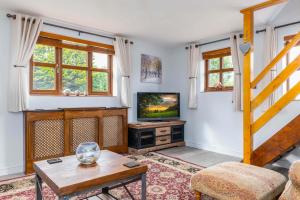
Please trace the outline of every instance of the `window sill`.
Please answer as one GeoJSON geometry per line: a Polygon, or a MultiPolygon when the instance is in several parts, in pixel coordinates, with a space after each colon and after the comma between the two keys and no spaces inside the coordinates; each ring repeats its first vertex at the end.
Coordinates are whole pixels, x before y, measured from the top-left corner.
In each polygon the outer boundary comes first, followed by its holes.
{"type": "Polygon", "coordinates": [[[224,89],[226,90],[208,90],[202,91],[202,93],[206,93],[217,92],[233,92],[233,90],[231,89],[226,89],[228,90],[224,89]]]}
{"type": "Polygon", "coordinates": [[[41,97],[71,97],[69,98],[76,97],[116,97],[118,96],[110,95],[78,95],[80,96],[72,95],[67,95],[69,96],[64,95],[48,94],[29,94],[30,96],[41,97]]]}

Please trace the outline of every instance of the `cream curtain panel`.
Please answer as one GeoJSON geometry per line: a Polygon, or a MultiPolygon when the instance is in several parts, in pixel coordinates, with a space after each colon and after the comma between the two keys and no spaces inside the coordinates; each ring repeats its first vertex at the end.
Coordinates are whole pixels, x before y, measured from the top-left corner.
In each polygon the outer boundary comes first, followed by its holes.
{"type": "Polygon", "coordinates": [[[132,59],[130,42],[126,42],[127,39],[120,37],[116,37],[114,44],[115,51],[116,57],[120,71],[121,75],[121,96],[120,94],[121,101],[121,105],[123,106],[130,107],[132,106],[131,91],[130,82],[132,59]]]}
{"type": "Polygon", "coordinates": [[[196,47],[196,44],[192,44],[189,46],[188,53],[188,68],[189,86],[189,92],[188,107],[191,109],[197,109],[197,93],[200,91],[197,91],[197,80],[200,62],[200,52],[199,48],[196,47]]]}
{"type": "MultiPolygon", "coordinates": [[[[273,26],[267,26],[266,29],[265,40],[265,44],[264,46],[265,48],[264,52],[266,53],[265,56],[265,63],[264,67],[268,65],[273,59],[276,55],[277,51],[277,30],[276,32],[273,26]]],[[[264,79],[263,83],[263,87],[267,86],[276,76],[277,74],[277,66],[275,65],[268,74],[266,78],[264,79]]],[[[270,96],[266,105],[266,108],[268,108],[274,104],[276,100],[277,95],[277,91],[274,91],[270,96]]]]}
{"type": "Polygon", "coordinates": [[[22,111],[26,109],[26,79],[25,75],[27,75],[25,68],[29,63],[31,57],[36,43],[42,27],[43,23],[42,19],[35,17],[20,14],[16,14],[16,19],[12,21],[12,29],[11,52],[11,63],[9,75],[8,105],[8,110],[11,112],[18,112],[22,111]]]}
{"type": "Polygon", "coordinates": [[[234,70],[234,80],[233,99],[234,107],[235,111],[242,111],[243,109],[243,103],[242,99],[243,93],[242,87],[243,83],[242,81],[243,67],[243,55],[241,51],[240,50],[239,46],[241,43],[242,42],[240,37],[239,34],[231,34],[230,38],[231,50],[232,59],[234,70]]]}

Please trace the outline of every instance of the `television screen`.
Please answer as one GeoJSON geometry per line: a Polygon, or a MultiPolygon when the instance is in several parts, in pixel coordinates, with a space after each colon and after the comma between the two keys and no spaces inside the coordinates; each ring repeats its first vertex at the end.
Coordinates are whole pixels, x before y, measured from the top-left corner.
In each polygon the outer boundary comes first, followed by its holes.
{"type": "Polygon", "coordinates": [[[157,120],[176,119],[180,117],[180,97],[179,93],[138,93],[137,96],[138,100],[137,101],[137,106],[138,114],[137,118],[142,121],[145,120],[157,120]]]}

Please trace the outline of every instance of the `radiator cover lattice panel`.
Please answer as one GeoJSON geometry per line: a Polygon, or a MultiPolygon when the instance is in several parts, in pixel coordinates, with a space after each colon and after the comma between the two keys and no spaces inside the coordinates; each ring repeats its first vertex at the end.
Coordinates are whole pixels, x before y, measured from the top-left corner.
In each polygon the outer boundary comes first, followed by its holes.
{"type": "Polygon", "coordinates": [[[33,122],[33,159],[36,160],[40,160],[48,158],[56,157],[65,155],[64,154],[64,120],[58,119],[56,120],[41,120],[33,122]]]}
{"type": "Polygon", "coordinates": [[[122,116],[109,116],[103,118],[103,146],[106,147],[118,146],[123,145],[123,123],[122,116]]]}
{"type": "Polygon", "coordinates": [[[71,130],[72,140],[72,149],[74,153],[79,144],[85,142],[98,142],[98,119],[96,118],[78,118],[76,119],[72,119],[72,126],[71,130]]]}

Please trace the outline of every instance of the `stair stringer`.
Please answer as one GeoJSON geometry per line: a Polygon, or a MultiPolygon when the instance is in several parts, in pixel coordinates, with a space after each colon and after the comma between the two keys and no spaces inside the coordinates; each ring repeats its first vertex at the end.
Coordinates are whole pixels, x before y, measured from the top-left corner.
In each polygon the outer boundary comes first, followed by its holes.
{"type": "Polygon", "coordinates": [[[300,115],[298,115],[286,125],[270,138],[256,149],[255,150],[252,154],[252,164],[258,166],[264,166],[269,163],[276,159],[280,156],[282,155],[300,142],[300,115]]]}

